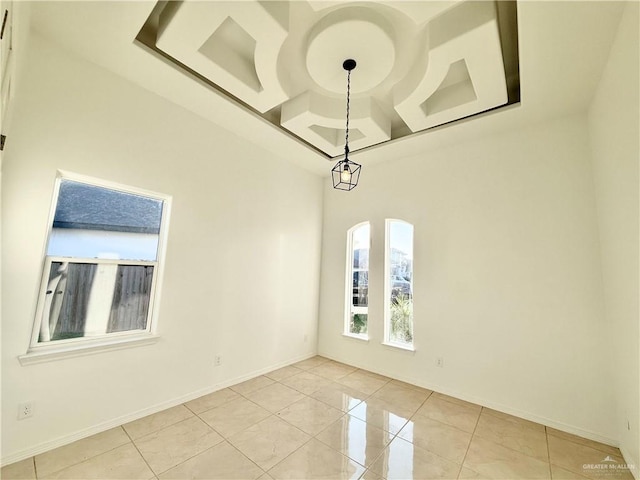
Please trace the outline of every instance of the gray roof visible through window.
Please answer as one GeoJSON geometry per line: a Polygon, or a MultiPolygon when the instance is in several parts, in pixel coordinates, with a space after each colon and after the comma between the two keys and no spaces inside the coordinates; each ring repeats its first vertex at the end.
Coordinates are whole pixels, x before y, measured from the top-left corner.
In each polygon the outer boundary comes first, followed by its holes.
{"type": "Polygon", "coordinates": [[[163,202],[160,200],[64,179],[61,182],[53,224],[53,228],[67,228],[144,233],[159,233],[163,202]]]}

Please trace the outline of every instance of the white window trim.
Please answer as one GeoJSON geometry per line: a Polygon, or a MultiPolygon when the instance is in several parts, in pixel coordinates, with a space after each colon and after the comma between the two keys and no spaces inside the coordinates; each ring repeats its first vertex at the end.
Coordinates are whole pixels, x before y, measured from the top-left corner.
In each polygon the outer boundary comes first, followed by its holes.
{"type": "Polygon", "coordinates": [[[358,340],[366,342],[369,342],[369,336],[366,334],[343,333],[342,336],[352,339],[358,340]]]}
{"type": "Polygon", "coordinates": [[[384,283],[383,287],[384,295],[383,309],[384,307],[383,324],[383,344],[390,346],[396,346],[389,343],[390,333],[390,320],[389,316],[390,306],[390,290],[389,286],[390,266],[389,250],[390,244],[390,226],[392,219],[385,219],[385,228],[384,263],[384,283]]]}
{"type": "Polygon", "coordinates": [[[404,344],[397,343],[385,341],[384,342],[383,340],[382,345],[389,347],[398,349],[403,350],[409,352],[415,352],[416,350],[415,346],[413,343],[411,346],[404,344]]]}
{"type": "Polygon", "coordinates": [[[148,334],[152,333],[152,327],[149,320],[153,315],[152,309],[154,305],[155,294],[155,290],[157,286],[157,280],[155,274],[158,265],[158,261],[137,261],[74,257],[73,257],[45,256],[42,279],[39,291],[39,295],[36,313],[36,317],[30,345],[29,352],[46,351],[54,344],[57,346],[68,345],[72,350],[74,345],[87,343],[91,343],[90,340],[96,340],[99,344],[101,339],[110,338],[116,336],[130,336],[136,334],[148,334]],[[87,337],[82,337],[58,340],[51,342],[38,342],[41,324],[44,319],[46,303],[47,287],[48,284],[47,273],[50,272],[52,262],[86,263],[91,264],[122,265],[145,266],[154,266],[154,271],[150,291],[148,321],[145,329],[110,333],[97,336],[87,337]]]}
{"type": "MultiPolygon", "coordinates": [[[[345,270],[345,301],[343,335],[347,337],[368,341],[368,334],[355,334],[350,332],[351,311],[353,299],[353,233],[359,228],[365,225],[369,225],[369,258],[370,260],[371,242],[371,226],[369,221],[365,221],[352,226],[348,229],[347,234],[346,269],[345,270]]],[[[369,324],[368,311],[369,307],[367,305],[367,332],[369,332],[369,324]]],[[[364,307],[355,307],[358,308],[366,308],[364,307]]]]}
{"type": "MultiPolygon", "coordinates": [[[[383,340],[381,343],[386,346],[400,349],[408,351],[415,351],[415,343],[413,342],[409,345],[391,341],[390,336],[390,326],[391,322],[390,315],[391,292],[390,283],[390,227],[392,222],[402,222],[415,227],[411,223],[401,219],[393,218],[389,218],[385,220],[385,239],[384,262],[384,317],[383,340]]],[[[412,271],[412,287],[415,272],[412,271]]],[[[415,327],[414,332],[415,337],[415,327]]]]}
{"type": "Polygon", "coordinates": [[[139,334],[134,334],[118,332],[104,338],[87,340],[81,344],[67,345],[53,345],[49,346],[45,349],[30,349],[26,354],[17,356],[22,366],[94,354],[103,352],[154,344],[160,340],[160,336],[148,333],[139,334]]]}
{"type": "Polygon", "coordinates": [[[58,170],[50,203],[50,209],[47,226],[47,233],[43,247],[42,256],[44,260],[41,274],[42,278],[38,292],[30,344],[27,353],[18,357],[21,364],[26,365],[119,349],[155,343],[158,339],[158,314],[163,280],[172,196],[62,170],[58,170]],[[107,335],[60,340],[38,344],[38,340],[46,291],[48,266],[54,261],[64,261],[98,263],[118,263],[130,265],[154,265],[154,270],[146,329],[111,333],[107,335]],[[127,260],[89,259],[77,257],[51,257],[46,255],[53,226],[60,185],[63,179],[79,182],[132,194],[153,198],[163,202],[156,261],[133,261],[127,260]]]}

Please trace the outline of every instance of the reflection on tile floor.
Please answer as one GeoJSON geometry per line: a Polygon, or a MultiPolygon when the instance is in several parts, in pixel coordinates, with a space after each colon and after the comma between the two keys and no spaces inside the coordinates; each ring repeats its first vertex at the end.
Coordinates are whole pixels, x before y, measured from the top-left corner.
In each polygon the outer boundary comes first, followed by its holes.
{"type": "Polygon", "coordinates": [[[180,479],[297,479],[504,479],[587,479],[598,480],[633,479],[618,449],[444,395],[317,356],[113,429],[2,468],[1,478],[5,480],[32,479],[140,479],[147,480],[180,479]]]}

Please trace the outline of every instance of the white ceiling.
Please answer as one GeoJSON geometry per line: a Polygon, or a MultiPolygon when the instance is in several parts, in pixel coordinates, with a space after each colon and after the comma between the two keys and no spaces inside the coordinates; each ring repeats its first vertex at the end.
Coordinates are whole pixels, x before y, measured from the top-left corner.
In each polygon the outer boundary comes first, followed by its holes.
{"type": "Polygon", "coordinates": [[[138,39],[171,62],[242,102],[276,126],[286,130],[332,158],[344,154],[347,76],[342,63],[349,58],[358,63],[350,78],[350,152],[355,151],[505,105],[509,100],[507,78],[512,78],[513,104],[518,100],[517,56],[507,53],[517,52],[516,15],[513,1],[387,2],[328,4],[323,2],[293,1],[260,2],[254,1],[187,1],[158,4],[138,39]]]}
{"type": "MultiPolygon", "coordinates": [[[[365,166],[383,161],[419,153],[515,128],[519,128],[552,118],[583,111],[588,107],[608,55],[622,12],[623,2],[568,1],[562,2],[527,1],[518,3],[518,23],[521,103],[384,143],[351,155],[352,159],[365,166]]],[[[31,25],[36,32],[69,50],[243,137],[312,172],[328,176],[331,164],[325,155],[313,150],[292,135],[283,134],[281,129],[198,80],[133,41],[154,8],[156,2],[34,2],[30,4],[31,25]]],[[[410,14],[422,14],[430,8],[458,3],[452,0],[448,3],[416,2],[406,4],[417,11],[410,14]]],[[[323,2],[320,6],[341,5],[347,2],[323,2]]]]}

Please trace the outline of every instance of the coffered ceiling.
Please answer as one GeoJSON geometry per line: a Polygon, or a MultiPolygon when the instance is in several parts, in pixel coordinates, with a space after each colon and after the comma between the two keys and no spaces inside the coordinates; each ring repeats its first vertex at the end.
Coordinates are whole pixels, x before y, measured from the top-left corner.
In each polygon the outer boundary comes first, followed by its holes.
{"type": "Polygon", "coordinates": [[[345,109],[346,74],[341,65],[347,56],[359,62],[352,74],[352,119],[351,158],[364,166],[417,154],[427,157],[429,151],[586,110],[597,85],[619,22],[624,3],[612,1],[550,1],[486,2],[446,1],[310,2],[300,0],[288,2],[222,1],[174,2],[103,1],[89,2],[29,2],[32,31],[52,42],[159,95],[305,169],[325,176],[342,150],[345,109]]]}

